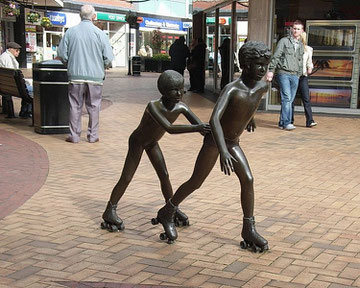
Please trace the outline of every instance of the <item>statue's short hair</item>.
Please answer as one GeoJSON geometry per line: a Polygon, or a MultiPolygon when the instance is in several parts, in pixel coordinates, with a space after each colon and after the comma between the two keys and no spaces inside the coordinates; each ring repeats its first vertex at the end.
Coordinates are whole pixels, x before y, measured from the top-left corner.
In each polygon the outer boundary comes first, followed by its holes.
{"type": "Polygon", "coordinates": [[[248,64],[251,60],[258,59],[262,57],[264,57],[268,59],[270,59],[271,55],[271,51],[269,50],[268,46],[263,43],[264,42],[252,41],[247,41],[240,49],[238,54],[240,65],[241,68],[244,69],[246,64],[248,64]]]}
{"type": "Polygon", "coordinates": [[[175,82],[179,82],[183,83],[184,81],[184,79],[182,75],[176,71],[172,70],[167,70],[161,74],[158,79],[157,84],[158,89],[162,95],[165,95],[170,86],[170,84],[172,84],[175,82]]]}
{"type": "Polygon", "coordinates": [[[92,20],[93,15],[95,14],[95,10],[93,6],[91,5],[83,5],[81,8],[80,12],[80,16],[82,20],[92,20]]]}

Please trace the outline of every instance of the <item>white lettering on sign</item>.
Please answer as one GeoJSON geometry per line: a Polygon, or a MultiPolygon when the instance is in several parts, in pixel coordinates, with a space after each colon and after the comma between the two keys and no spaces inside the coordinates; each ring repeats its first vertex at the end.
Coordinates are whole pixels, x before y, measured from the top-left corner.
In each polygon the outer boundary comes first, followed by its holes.
{"type": "Polygon", "coordinates": [[[175,23],[172,23],[164,21],[160,22],[161,21],[147,20],[146,18],[145,23],[145,27],[161,28],[174,29],[179,30],[180,28],[179,24],[175,23]]]}
{"type": "Polygon", "coordinates": [[[50,15],[50,17],[49,17],[52,22],[63,23],[65,22],[65,16],[63,16],[56,14],[58,15],[50,15]]]}

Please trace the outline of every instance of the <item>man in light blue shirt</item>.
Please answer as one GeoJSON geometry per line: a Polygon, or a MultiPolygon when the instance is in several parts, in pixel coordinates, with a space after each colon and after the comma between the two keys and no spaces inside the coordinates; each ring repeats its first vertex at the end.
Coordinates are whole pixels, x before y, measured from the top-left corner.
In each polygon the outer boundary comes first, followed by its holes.
{"type": "Polygon", "coordinates": [[[87,138],[90,143],[94,143],[99,141],[98,129],[99,125],[99,116],[102,94],[102,87],[105,76],[105,68],[109,67],[114,57],[111,48],[108,37],[105,33],[93,24],[96,17],[94,6],[89,5],[85,5],[81,7],[80,16],[82,21],[77,25],[68,29],[60,43],[58,50],[58,56],[67,66],[67,72],[69,80],[69,90],[70,112],[69,118],[70,134],[66,139],[66,142],[79,143],[81,134],[81,115],[84,102],[89,115],[87,138]]]}

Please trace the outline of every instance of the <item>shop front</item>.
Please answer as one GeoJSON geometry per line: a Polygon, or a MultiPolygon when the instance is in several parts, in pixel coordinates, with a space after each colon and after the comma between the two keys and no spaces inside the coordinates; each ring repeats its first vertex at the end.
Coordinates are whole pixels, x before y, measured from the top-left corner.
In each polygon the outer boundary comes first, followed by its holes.
{"type": "MultiPolygon", "coordinates": [[[[294,20],[299,19],[304,22],[308,39],[308,45],[314,48],[313,59],[314,67],[313,72],[309,77],[310,98],[313,112],[356,115],[360,115],[359,74],[360,30],[360,5],[357,0],[333,1],[308,0],[304,1],[293,0],[293,1],[275,0],[275,10],[273,38],[273,47],[276,47],[277,41],[287,33],[294,20]]],[[[278,91],[272,87],[268,100],[268,110],[280,110],[280,99],[278,91]]],[[[303,111],[300,99],[295,99],[295,111],[303,111]]]]}
{"type": "MultiPolygon", "coordinates": [[[[194,19],[201,18],[196,22],[201,28],[193,26],[193,30],[200,31],[202,35],[207,36],[213,30],[213,37],[207,37],[209,46],[214,49],[214,62],[217,63],[218,54],[216,45],[220,45],[221,38],[230,35],[232,44],[231,48],[236,54],[238,49],[239,35],[237,31],[241,27],[230,24],[230,29],[226,26],[227,20],[221,20],[223,14],[230,12],[224,8],[231,3],[230,16],[230,22],[238,13],[237,5],[248,6],[248,40],[262,41],[274,50],[279,39],[288,33],[293,21],[297,19],[302,20],[305,24],[305,30],[308,36],[308,44],[314,48],[313,62],[315,66],[313,73],[309,76],[310,94],[313,112],[349,115],[360,115],[359,55],[360,51],[360,2],[356,0],[290,0],[249,0],[237,1],[224,1],[206,9],[201,13],[194,15],[194,19]],[[214,17],[215,24],[207,24],[207,17],[214,17]],[[214,25],[214,29],[206,26],[214,25]]],[[[272,86],[261,104],[261,109],[279,111],[280,107],[280,99],[278,90],[272,86]]],[[[217,92],[219,73],[213,73],[213,77],[209,77],[209,83],[217,92]]],[[[300,100],[295,99],[295,111],[304,111],[300,100]]],[[[230,73],[230,78],[234,76],[235,70],[230,73]]],[[[234,61],[230,58],[230,64],[234,61]]]]}
{"type": "Polygon", "coordinates": [[[160,53],[167,54],[171,45],[173,44],[175,40],[182,36],[186,37],[189,26],[185,24],[185,28],[182,21],[161,19],[156,18],[142,17],[142,21],[139,28],[140,36],[140,40],[138,45],[146,47],[148,44],[152,49],[154,54],[160,53]],[[154,42],[153,35],[154,37],[154,31],[161,31],[161,46],[157,47],[157,46],[154,42]]]}
{"type": "Polygon", "coordinates": [[[96,25],[101,29],[109,36],[109,40],[112,47],[114,56],[114,60],[111,67],[124,67],[127,65],[128,45],[128,34],[126,22],[125,18],[126,14],[118,14],[101,12],[97,12],[97,18],[96,25]]]}
{"type": "MultiPolygon", "coordinates": [[[[27,68],[33,67],[31,63],[54,59],[57,55],[57,49],[63,36],[67,29],[80,23],[81,19],[78,13],[48,11],[44,12],[25,9],[25,32],[27,59],[27,68]]],[[[115,67],[126,67],[126,62],[127,48],[125,15],[99,12],[97,12],[97,18],[94,24],[104,31],[109,36],[109,40],[113,49],[115,58],[112,64],[115,67]]]]}
{"type": "Polygon", "coordinates": [[[14,41],[14,33],[15,35],[14,28],[14,24],[16,21],[16,16],[12,15],[9,15],[9,13],[7,13],[6,5],[1,5],[3,6],[0,6],[0,50],[1,54],[6,49],[5,44],[11,41],[14,41]]]}
{"type": "Polygon", "coordinates": [[[32,63],[53,59],[57,56],[57,48],[65,31],[69,26],[80,22],[80,18],[77,14],[69,13],[65,13],[50,11],[45,12],[25,9],[25,38],[27,57],[27,68],[32,68],[32,63]],[[78,19],[75,21],[71,19],[78,19]]]}

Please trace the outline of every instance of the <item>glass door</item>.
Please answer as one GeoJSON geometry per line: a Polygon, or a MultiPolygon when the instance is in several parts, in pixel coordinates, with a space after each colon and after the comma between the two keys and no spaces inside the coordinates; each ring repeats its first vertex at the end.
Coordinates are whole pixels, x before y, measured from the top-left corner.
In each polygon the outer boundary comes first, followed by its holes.
{"type": "Polygon", "coordinates": [[[44,45],[45,43],[44,52],[44,60],[49,60],[54,59],[57,55],[57,47],[58,47],[61,40],[63,34],[62,32],[50,31],[45,31],[44,36],[44,45]]]}

